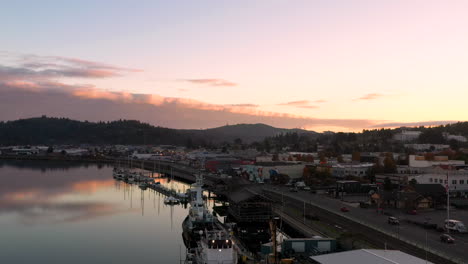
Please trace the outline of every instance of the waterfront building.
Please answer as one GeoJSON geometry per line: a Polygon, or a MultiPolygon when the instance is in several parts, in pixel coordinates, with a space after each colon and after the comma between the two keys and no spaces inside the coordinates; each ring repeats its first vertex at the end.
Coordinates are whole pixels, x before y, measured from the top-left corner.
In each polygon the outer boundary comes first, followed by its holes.
{"type": "Polygon", "coordinates": [[[359,177],[363,177],[369,175],[369,172],[374,165],[375,164],[369,163],[349,164],[345,164],[341,163],[341,164],[332,165],[331,169],[332,173],[332,176],[336,178],[344,178],[348,176],[359,177]]]}

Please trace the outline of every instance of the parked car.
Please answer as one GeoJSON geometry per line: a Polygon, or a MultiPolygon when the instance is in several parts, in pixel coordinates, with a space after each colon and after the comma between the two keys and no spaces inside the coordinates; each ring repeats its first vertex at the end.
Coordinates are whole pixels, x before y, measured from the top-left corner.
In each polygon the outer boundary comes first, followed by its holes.
{"type": "Polygon", "coordinates": [[[457,232],[462,233],[466,233],[467,231],[466,227],[465,227],[464,223],[458,220],[450,219],[446,220],[445,221],[445,229],[448,230],[457,232]]]}
{"type": "Polygon", "coordinates": [[[347,207],[343,207],[339,209],[343,212],[349,212],[349,209],[347,207]]]}
{"type": "Polygon", "coordinates": [[[369,203],[361,202],[360,203],[360,207],[363,208],[369,208],[370,207],[369,203]]]}
{"type": "Polygon", "coordinates": [[[417,215],[417,211],[415,210],[409,210],[408,209],[407,214],[413,215],[417,215]]]}
{"type": "Polygon", "coordinates": [[[446,243],[454,243],[455,241],[455,239],[448,234],[442,234],[440,237],[440,241],[446,243]]]}
{"type": "Polygon", "coordinates": [[[311,189],[309,186],[305,186],[304,188],[303,186],[303,190],[308,191],[312,190],[311,189]]]}
{"type": "Polygon", "coordinates": [[[391,216],[389,217],[388,218],[388,223],[392,225],[398,225],[400,224],[398,218],[391,216]]]}

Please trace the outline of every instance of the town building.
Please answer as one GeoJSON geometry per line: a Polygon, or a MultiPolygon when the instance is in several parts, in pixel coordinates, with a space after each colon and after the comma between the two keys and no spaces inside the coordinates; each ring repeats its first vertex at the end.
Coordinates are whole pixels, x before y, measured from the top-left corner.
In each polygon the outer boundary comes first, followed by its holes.
{"type": "Polygon", "coordinates": [[[461,165],[461,166],[465,165],[465,161],[461,160],[450,160],[449,161],[448,156],[435,156],[433,160],[427,160],[424,156],[414,155],[409,155],[409,167],[430,167],[438,165],[456,166],[461,165]]]}
{"type": "Polygon", "coordinates": [[[449,140],[454,140],[460,142],[467,142],[467,138],[463,136],[459,135],[452,135],[448,133],[444,132],[443,135],[446,140],[451,141],[449,140]]]}
{"type": "Polygon", "coordinates": [[[408,141],[412,141],[418,139],[420,135],[423,132],[419,131],[412,131],[404,130],[394,135],[394,140],[406,142],[408,141]]]}
{"type": "Polygon", "coordinates": [[[468,170],[444,170],[438,171],[434,170],[434,172],[425,174],[417,175],[411,175],[407,177],[410,182],[414,178],[418,184],[439,184],[443,186],[448,186],[450,192],[461,192],[463,196],[464,194],[468,193],[468,170]]]}
{"type": "Polygon", "coordinates": [[[344,178],[348,176],[358,177],[362,177],[370,175],[369,174],[369,172],[374,165],[374,164],[370,163],[350,164],[345,164],[341,163],[341,164],[332,165],[331,172],[332,172],[332,176],[336,178],[344,178]]]}
{"type": "Polygon", "coordinates": [[[450,149],[450,145],[442,144],[404,144],[404,147],[408,149],[412,149],[413,150],[422,152],[423,151],[442,151],[448,149],[450,149]]]}

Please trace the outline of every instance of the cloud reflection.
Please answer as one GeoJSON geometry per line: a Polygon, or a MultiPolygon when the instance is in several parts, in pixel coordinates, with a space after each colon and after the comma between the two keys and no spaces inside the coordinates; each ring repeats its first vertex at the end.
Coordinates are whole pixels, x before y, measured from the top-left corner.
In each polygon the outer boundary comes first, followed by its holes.
{"type": "Polygon", "coordinates": [[[119,204],[106,201],[95,201],[89,200],[89,195],[106,188],[113,186],[115,181],[109,177],[110,173],[110,169],[107,169],[109,173],[99,173],[98,168],[80,168],[69,170],[65,174],[60,170],[48,170],[46,173],[36,170],[19,169],[6,165],[1,168],[0,175],[15,175],[15,179],[4,178],[6,184],[0,185],[0,214],[14,214],[18,216],[20,222],[28,225],[40,223],[61,223],[81,221],[103,216],[112,215],[128,211],[127,209],[122,209],[119,204]],[[87,198],[83,201],[81,197],[87,198]]]}

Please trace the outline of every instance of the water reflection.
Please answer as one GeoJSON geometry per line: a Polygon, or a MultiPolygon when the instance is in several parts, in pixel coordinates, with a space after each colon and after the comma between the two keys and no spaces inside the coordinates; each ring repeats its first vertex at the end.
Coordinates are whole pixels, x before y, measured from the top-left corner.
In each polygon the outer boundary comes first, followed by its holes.
{"type": "MultiPolygon", "coordinates": [[[[114,203],[99,201],[82,201],[69,199],[70,194],[79,195],[88,195],[97,192],[99,188],[104,188],[114,185],[113,180],[95,173],[82,173],[82,170],[68,172],[65,176],[62,169],[57,170],[57,168],[53,163],[51,168],[46,167],[38,162],[24,162],[23,166],[18,166],[17,162],[11,162],[11,164],[3,162],[0,172],[1,181],[4,183],[0,185],[0,214],[13,213],[19,218],[19,222],[23,224],[30,224],[71,222],[83,220],[105,215],[110,215],[115,214],[121,211],[114,203]],[[29,163],[32,169],[26,169],[29,163]]],[[[76,166],[73,168],[88,168],[85,166],[76,166]]],[[[67,166],[62,166],[59,168],[64,168],[67,166]]]]}
{"type": "Polygon", "coordinates": [[[70,169],[79,168],[84,168],[95,167],[99,169],[106,167],[108,167],[108,165],[101,163],[74,162],[68,161],[55,160],[51,160],[46,162],[38,160],[37,161],[31,160],[32,161],[22,160],[0,160],[0,169],[4,167],[13,167],[19,169],[34,170],[38,170],[44,172],[56,170],[63,170],[65,171],[70,169]]]}
{"type": "MultiPolygon", "coordinates": [[[[76,163],[62,164],[52,163],[50,167],[48,162],[7,162],[1,161],[0,166],[0,228],[2,232],[0,242],[0,263],[58,263],[62,262],[70,264],[87,262],[92,263],[175,263],[180,259],[179,248],[183,243],[181,236],[181,224],[188,210],[182,206],[168,206],[163,203],[164,196],[150,189],[143,191],[135,185],[131,185],[112,179],[112,168],[107,166],[81,165],[76,163]]],[[[162,184],[181,192],[190,187],[186,184],[166,179],[158,179],[162,184]]]]}

